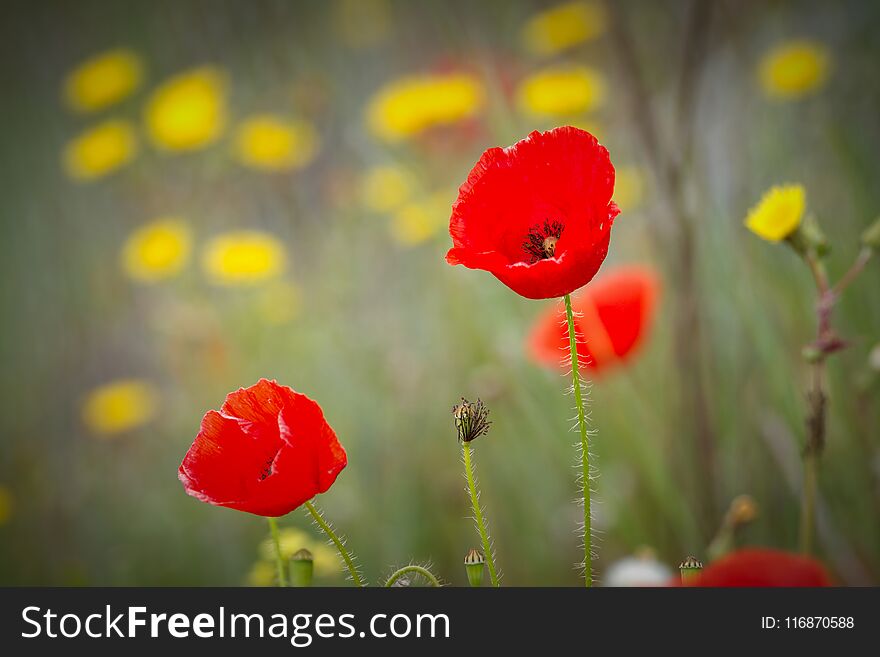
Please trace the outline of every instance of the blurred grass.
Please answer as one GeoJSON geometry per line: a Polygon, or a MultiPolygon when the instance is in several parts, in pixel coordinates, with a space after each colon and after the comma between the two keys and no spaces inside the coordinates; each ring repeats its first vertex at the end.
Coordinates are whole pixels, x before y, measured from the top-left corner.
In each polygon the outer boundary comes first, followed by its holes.
{"type": "MultiPolygon", "coordinates": [[[[262,519],[197,503],[182,492],[175,473],[206,409],[218,407],[227,392],[268,376],[318,399],[348,452],[350,465],[320,504],[346,535],[372,581],[409,559],[432,559],[445,579],[463,585],[462,557],[477,542],[469,519],[450,407],[462,395],[483,398],[492,410],[493,429],[474,446],[484,502],[507,582],[518,584],[574,584],[577,547],[571,398],[563,396],[566,380],[526,362],[522,339],[544,304],[521,299],[486,274],[445,265],[446,231],[411,249],[390,239],[385,218],[367,213],[353,197],[357,178],[370,165],[394,161],[417,173],[427,190],[455,190],[482,150],[556,123],[524,117],[505,95],[505,83],[541,66],[518,46],[518,30],[541,2],[392,2],[392,30],[387,40],[363,50],[345,46],[334,26],[333,2],[20,4],[3,26],[0,181],[0,304],[3,316],[0,345],[0,483],[13,496],[12,516],[0,528],[0,581],[4,584],[238,584],[244,582],[266,530],[262,519]],[[209,61],[231,72],[233,117],[261,110],[293,111],[314,121],[324,145],[311,167],[288,175],[248,171],[230,159],[228,138],[198,153],[168,157],[144,147],[133,165],[105,180],[82,186],[65,179],[57,161],[64,142],[91,121],[68,115],[58,97],[64,74],[89,54],[121,44],[140,52],[148,64],[147,88],[110,112],[138,121],[147,91],[169,74],[209,61]],[[181,276],[155,286],[138,286],[123,277],[116,258],[122,241],[140,223],[169,211],[189,219],[199,244],[225,228],[261,228],[282,239],[291,256],[289,277],[301,290],[300,308],[290,324],[273,326],[260,319],[257,290],[216,288],[204,281],[196,257],[181,276]],[[371,94],[388,80],[450,62],[478,72],[490,94],[474,139],[384,147],[364,131],[363,110],[371,94]],[[162,413],[152,424],[112,440],[96,440],[81,423],[79,405],[92,387],[125,375],[143,377],[160,385],[162,413]]],[[[814,334],[811,281],[806,270],[787,249],[758,241],[740,225],[746,211],[769,185],[794,179],[806,185],[809,203],[834,245],[827,266],[838,277],[854,257],[859,233],[878,212],[877,40],[878,9],[870,3],[777,2],[740,4],[704,63],[696,113],[698,137],[689,193],[699,210],[697,276],[709,399],[717,433],[717,522],[735,494],[750,493],[761,509],[744,542],[796,549],[799,497],[783,473],[799,471],[806,373],[799,350],[814,334]],[[772,104],[755,87],[754,66],[766,46],[801,33],[826,42],[835,57],[832,78],[818,97],[796,103],[772,104]]],[[[672,353],[674,288],[667,284],[655,330],[634,363],[594,383],[591,396],[598,478],[599,569],[646,544],[671,565],[704,549],[713,531],[699,520],[700,475],[685,419],[677,416],[680,376],[672,353]]],[[[834,322],[853,345],[830,362],[830,425],[819,485],[831,524],[820,537],[821,555],[844,583],[880,581],[878,387],[861,390],[869,350],[880,338],[877,262],[873,262],[838,305],[834,322]]],[[[628,3],[655,106],[663,118],[675,79],[683,2],[667,10],[651,3],[628,3]]],[[[648,167],[621,102],[612,43],[607,35],[556,58],[602,69],[610,83],[608,104],[595,117],[615,163],[648,167]]],[[[650,224],[658,221],[656,187],[639,208],[617,220],[607,264],[646,261],[668,273],[672,258],[652,240],[650,224]]],[[[282,523],[310,528],[304,514],[296,511],[282,523]]]]}

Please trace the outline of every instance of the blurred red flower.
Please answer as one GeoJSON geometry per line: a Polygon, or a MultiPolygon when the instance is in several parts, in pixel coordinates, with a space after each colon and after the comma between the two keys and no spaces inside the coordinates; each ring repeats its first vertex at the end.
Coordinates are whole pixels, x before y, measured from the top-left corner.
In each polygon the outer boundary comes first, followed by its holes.
{"type": "Polygon", "coordinates": [[[262,379],[253,386],[229,394],[219,412],[211,410],[204,415],[200,431],[179,468],[179,477],[187,493],[205,502],[263,516],[278,517],[286,514],[318,494],[327,491],[347,462],[346,454],[318,404],[307,397],[275,382],[262,379]]]}
{"type": "MultiPolygon", "coordinates": [[[[593,282],[572,300],[579,361],[595,373],[600,373],[629,359],[636,351],[650,329],[660,288],[659,278],[650,268],[633,265],[614,269],[593,282]]],[[[537,363],[551,367],[568,367],[567,361],[569,341],[563,306],[559,303],[549,307],[536,321],[527,340],[527,349],[530,356],[537,363]]]]}
{"type": "Polygon", "coordinates": [[[448,263],[488,271],[521,296],[537,299],[563,296],[586,284],[593,278],[607,254],[612,223],[619,211],[611,199],[615,173],[607,150],[589,133],[573,127],[560,127],[543,133],[535,131],[512,147],[487,149],[471,171],[453,206],[450,227],[453,244],[446,257],[448,263]]]}
{"type": "Polygon", "coordinates": [[[737,551],[714,562],[687,584],[687,586],[708,587],[823,587],[832,585],[830,577],[822,564],[814,559],[801,555],[770,549],[759,549],[751,548],[737,551]]]}

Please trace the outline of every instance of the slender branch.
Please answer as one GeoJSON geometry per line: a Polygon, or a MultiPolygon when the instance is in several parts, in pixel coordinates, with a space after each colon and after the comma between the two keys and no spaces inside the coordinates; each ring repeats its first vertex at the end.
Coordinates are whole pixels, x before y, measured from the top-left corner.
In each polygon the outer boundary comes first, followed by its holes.
{"type": "Polygon", "coordinates": [[[837,283],[832,290],[835,297],[839,296],[861,273],[871,258],[874,250],[869,247],[863,247],[860,251],[856,259],[851,267],[837,283]]]}
{"type": "Polygon", "coordinates": [[[353,559],[341,539],[337,536],[328,522],[323,517],[320,511],[308,500],[305,505],[315,522],[320,528],[330,539],[343,559],[354,583],[358,587],[363,587],[364,585],[362,578],[355,565],[353,559]]]}
{"type": "Polygon", "coordinates": [[[581,457],[584,518],[584,575],[586,587],[592,587],[591,515],[591,500],[589,462],[589,445],[579,371],[579,360],[578,356],[576,334],[570,295],[566,294],[564,298],[568,328],[573,387],[578,416],[578,421],[581,440],[581,457]]]}
{"type": "Polygon", "coordinates": [[[277,573],[278,587],[287,587],[288,585],[284,560],[281,551],[279,530],[276,517],[267,517],[275,552],[277,573]]]}
{"type": "Polygon", "coordinates": [[[385,583],[385,587],[391,587],[402,577],[408,573],[413,572],[422,576],[434,587],[440,587],[442,586],[438,578],[426,568],[422,566],[412,564],[400,568],[391,574],[385,583]]]}

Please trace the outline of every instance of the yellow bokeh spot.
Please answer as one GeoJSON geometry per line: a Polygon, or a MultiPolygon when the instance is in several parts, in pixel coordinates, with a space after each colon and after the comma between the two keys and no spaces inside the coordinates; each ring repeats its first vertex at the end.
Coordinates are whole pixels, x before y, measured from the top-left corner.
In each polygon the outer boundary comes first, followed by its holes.
{"type": "Polygon", "coordinates": [[[530,18],[523,28],[522,35],[525,46],[531,52],[537,55],[552,55],[593,39],[604,33],[607,27],[608,19],[604,6],[598,2],[582,2],[578,1],[565,3],[543,11],[530,18]]]}
{"type": "Polygon", "coordinates": [[[268,325],[281,325],[289,323],[297,316],[301,303],[301,289],[293,283],[288,281],[276,281],[268,284],[261,288],[257,300],[257,309],[260,316],[268,325]]]}
{"type": "Polygon", "coordinates": [[[125,379],[112,382],[92,390],[88,395],[82,407],[82,417],[87,428],[96,434],[103,436],[110,436],[142,426],[155,416],[158,404],[158,392],[152,384],[138,379],[125,379]]]}
{"type": "Polygon", "coordinates": [[[9,489],[4,486],[0,486],[0,526],[6,524],[12,516],[14,507],[13,498],[9,489]]]}
{"type": "Polygon", "coordinates": [[[212,282],[222,285],[251,285],[275,278],[284,271],[286,264],[285,250],[281,242],[272,235],[254,230],[243,230],[226,233],[213,238],[206,246],[203,253],[202,262],[205,273],[212,282]]]}
{"type": "Polygon", "coordinates": [[[313,160],[318,150],[319,141],[317,133],[312,125],[304,121],[289,121],[275,115],[263,114],[247,118],[238,126],[235,139],[235,150],[238,158],[244,165],[263,170],[284,170],[304,167],[313,160]]]}
{"type": "Polygon", "coordinates": [[[129,122],[115,119],[106,121],[82,133],[68,143],[63,152],[62,163],[65,170],[71,178],[81,181],[95,180],[113,172],[131,161],[138,152],[138,142],[135,129],[129,122]]]}
{"type": "Polygon", "coordinates": [[[365,207],[372,212],[381,213],[389,212],[398,208],[410,198],[415,184],[414,178],[410,172],[402,167],[391,165],[381,165],[369,169],[364,175],[360,183],[361,198],[365,207]]]}
{"type": "Polygon", "coordinates": [[[523,110],[533,115],[554,116],[570,116],[594,110],[603,103],[606,95],[606,82],[600,73],[590,68],[582,66],[562,66],[547,68],[528,77],[520,85],[518,92],[519,103],[523,110]]]}
{"type": "Polygon", "coordinates": [[[64,86],[64,97],[69,107],[78,112],[90,112],[100,110],[112,105],[128,97],[140,86],[143,75],[142,62],[136,53],[126,49],[115,49],[95,56],[82,63],[67,76],[64,86]]]}
{"type": "Polygon", "coordinates": [[[419,245],[427,241],[442,231],[448,224],[451,211],[451,204],[447,194],[436,193],[425,200],[407,203],[392,215],[389,227],[391,238],[400,245],[408,247],[419,245]]]}
{"type": "Polygon", "coordinates": [[[188,226],[183,220],[173,217],[165,217],[153,221],[139,228],[131,234],[124,244],[121,256],[121,263],[124,270],[131,278],[143,282],[154,282],[171,277],[179,273],[185,265],[189,257],[191,249],[191,234],[188,226]]]}
{"type": "Polygon", "coordinates": [[[831,61],[830,53],[824,45],[806,40],[792,40],[779,45],[764,55],[760,63],[758,73],[761,85],[765,93],[772,98],[790,100],[800,98],[818,90],[824,85],[830,73],[831,61]]]}
{"type": "MultiPolygon", "coordinates": [[[[279,542],[282,558],[286,563],[293,554],[302,549],[308,549],[313,555],[314,572],[317,577],[325,577],[337,574],[342,570],[342,563],[337,552],[322,541],[316,539],[310,534],[297,528],[287,527],[279,529],[279,542]]],[[[254,565],[248,577],[248,583],[252,586],[270,586],[274,584],[276,576],[275,555],[275,546],[271,538],[267,538],[260,544],[258,549],[259,559],[254,565]]]]}
{"type": "Polygon", "coordinates": [[[372,132],[380,138],[392,142],[403,140],[416,135],[431,127],[449,125],[476,115],[483,106],[484,90],[480,81],[473,76],[461,73],[442,74],[405,77],[386,84],[374,95],[367,109],[367,122],[372,132]]]}
{"type": "Polygon", "coordinates": [[[337,0],[334,12],[334,18],[336,30],[344,43],[353,48],[364,48],[376,45],[386,40],[391,30],[392,16],[392,10],[389,0],[337,0]]]}
{"type": "Polygon", "coordinates": [[[211,67],[202,67],[177,75],[166,81],[155,91],[146,106],[145,117],[148,134],[156,146],[161,149],[179,151],[193,150],[205,147],[220,137],[227,123],[227,77],[221,70],[211,67]]]}
{"type": "Polygon", "coordinates": [[[613,199],[623,213],[639,208],[642,202],[645,194],[646,181],[642,169],[636,166],[621,166],[616,169],[613,199]]]}
{"type": "Polygon", "coordinates": [[[806,205],[804,188],[800,185],[787,185],[783,186],[775,186],[765,193],[757,205],[750,210],[745,221],[746,227],[760,237],[766,240],[775,242],[787,238],[798,228],[802,220],[806,205]]]}

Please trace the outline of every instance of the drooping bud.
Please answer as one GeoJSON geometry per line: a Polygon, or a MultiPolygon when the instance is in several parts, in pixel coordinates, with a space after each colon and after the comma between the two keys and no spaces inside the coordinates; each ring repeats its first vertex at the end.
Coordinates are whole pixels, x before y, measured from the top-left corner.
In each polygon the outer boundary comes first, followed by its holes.
{"type": "Polygon", "coordinates": [[[464,562],[470,587],[480,587],[483,581],[485,560],[483,554],[473,547],[465,557],[464,562]]]}
{"type": "Polygon", "coordinates": [[[291,586],[296,587],[307,587],[311,586],[312,582],[314,567],[312,552],[304,548],[291,555],[289,567],[291,586]]]}
{"type": "Polygon", "coordinates": [[[679,566],[681,575],[682,584],[686,585],[698,576],[704,565],[694,557],[689,555],[679,566]]]}
{"type": "Polygon", "coordinates": [[[488,419],[489,411],[480,399],[475,402],[470,402],[462,397],[461,403],[453,407],[453,415],[458,437],[461,442],[470,442],[476,438],[488,432],[491,423],[488,419]]]}

